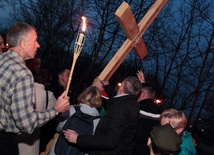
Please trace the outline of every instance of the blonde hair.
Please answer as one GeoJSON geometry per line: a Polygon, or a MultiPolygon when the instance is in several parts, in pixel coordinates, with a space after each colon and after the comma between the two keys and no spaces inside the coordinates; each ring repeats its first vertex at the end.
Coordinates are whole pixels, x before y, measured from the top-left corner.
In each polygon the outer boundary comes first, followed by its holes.
{"type": "Polygon", "coordinates": [[[182,128],[183,129],[186,127],[187,123],[187,119],[185,115],[181,110],[177,110],[173,108],[163,111],[161,115],[160,116],[160,121],[164,118],[169,118],[169,122],[172,126],[174,129],[178,129],[182,128]]]}
{"type": "Polygon", "coordinates": [[[89,105],[91,107],[99,108],[100,107],[102,102],[101,95],[99,89],[97,89],[97,88],[93,86],[90,86],[84,90],[78,97],[77,99],[79,103],[83,103],[89,105]]]}
{"type": "Polygon", "coordinates": [[[161,114],[160,116],[160,120],[163,118],[171,118],[171,116],[177,112],[177,110],[173,108],[169,108],[171,109],[164,110],[161,114]]]}

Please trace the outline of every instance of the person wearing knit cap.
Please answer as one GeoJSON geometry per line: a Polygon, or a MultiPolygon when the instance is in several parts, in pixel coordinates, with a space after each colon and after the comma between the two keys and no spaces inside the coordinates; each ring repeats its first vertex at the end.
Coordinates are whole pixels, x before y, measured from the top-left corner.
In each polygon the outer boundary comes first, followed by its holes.
{"type": "Polygon", "coordinates": [[[197,155],[197,151],[194,145],[192,135],[191,133],[185,130],[187,123],[187,119],[184,113],[180,110],[174,109],[173,107],[162,112],[160,116],[160,124],[163,125],[170,123],[170,124],[176,132],[182,139],[182,143],[179,150],[178,151],[173,154],[175,155],[197,155]]]}
{"type": "Polygon", "coordinates": [[[169,155],[179,150],[180,148],[180,144],[182,143],[182,139],[175,131],[170,124],[168,124],[161,126],[157,126],[153,127],[153,128],[150,134],[150,139],[149,137],[147,145],[149,146],[150,150],[150,155],[169,155]]]}

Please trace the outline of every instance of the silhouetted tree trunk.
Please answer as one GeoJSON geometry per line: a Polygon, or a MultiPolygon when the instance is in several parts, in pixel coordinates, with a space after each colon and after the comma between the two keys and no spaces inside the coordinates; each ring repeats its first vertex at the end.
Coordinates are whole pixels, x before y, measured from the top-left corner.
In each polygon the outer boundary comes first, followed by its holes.
{"type": "MultiPolygon", "coordinates": [[[[206,124],[214,125],[213,121],[211,121],[212,112],[210,108],[207,108],[209,104],[214,102],[214,88],[213,83],[214,71],[214,48],[213,50],[214,43],[213,39],[214,33],[214,20],[213,16],[214,12],[214,4],[212,0],[202,1],[204,0],[190,0],[180,1],[169,1],[145,33],[143,37],[149,52],[146,57],[142,61],[138,59],[135,53],[131,52],[113,76],[112,78],[116,81],[122,80],[126,76],[135,74],[137,70],[142,69],[146,76],[146,80],[151,82],[157,86],[157,91],[164,100],[164,104],[184,111],[188,118],[190,124],[196,127],[202,122],[198,120],[206,117],[206,124]]],[[[77,34],[80,29],[81,16],[85,15],[87,19],[86,41],[76,65],[72,81],[72,88],[78,88],[79,92],[84,87],[91,84],[92,80],[98,75],[124,42],[126,37],[115,17],[114,13],[123,1],[121,0],[92,0],[88,1],[64,0],[46,0],[30,1],[26,3],[22,0],[17,0],[15,3],[19,4],[20,10],[15,4],[14,15],[14,21],[24,21],[35,26],[38,32],[39,40],[41,47],[38,54],[42,59],[44,65],[48,67],[52,72],[63,66],[71,66],[75,39],[77,34]]],[[[146,0],[129,0],[128,2],[138,23],[152,5],[154,1],[146,0]]]]}

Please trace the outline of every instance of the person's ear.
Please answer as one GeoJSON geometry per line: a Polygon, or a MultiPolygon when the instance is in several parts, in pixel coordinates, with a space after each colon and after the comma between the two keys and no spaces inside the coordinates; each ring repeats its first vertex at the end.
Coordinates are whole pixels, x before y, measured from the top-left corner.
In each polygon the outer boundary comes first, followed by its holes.
{"type": "Polygon", "coordinates": [[[153,151],[151,143],[151,139],[149,138],[148,137],[147,146],[148,146],[150,151],[150,155],[155,155],[153,151]]]}
{"type": "Polygon", "coordinates": [[[20,45],[23,49],[25,46],[25,40],[23,38],[20,42],[20,45]]]}
{"type": "Polygon", "coordinates": [[[124,89],[122,84],[118,89],[117,94],[121,94],[124,93],[124,89]]]}
{"type": "Polygon", "coordinates": [[[151,140],[149,136],[147,143],[147,146],[150,146],[151,144],[151,140]]]}
{"type": "Polygon", "coordinates": [[[20,42],[20,46],[23,48],[27,47],[26,46],[26,40],[24,39],[23,38],[20,42]]]}

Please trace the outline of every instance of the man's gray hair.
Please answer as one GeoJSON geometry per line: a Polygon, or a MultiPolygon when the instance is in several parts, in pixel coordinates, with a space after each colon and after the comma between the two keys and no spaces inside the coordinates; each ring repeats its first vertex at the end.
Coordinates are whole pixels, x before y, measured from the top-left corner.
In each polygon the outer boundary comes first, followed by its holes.
{"type": "Polygon", "coordinates": [[[122,83],[124,89],[124,93],[131,94],[129,95],[134,95],[138,97],[141,91],[142,86],[141,83],[138,78],[133,76],[130,76],[126,78],[125,79],[122,83]]]}
{"type": "Polygon", "coordinates": [[[36,29],[32,26],[26,23],[21,22],[19,23],[18,23],[12,26],[9,30],[7,34],[7,40],[9,47],[18,47],[16,46],[20,45],[21,40],[25,38],[28,33],[33,30],[34,30],[36,29]]]}

